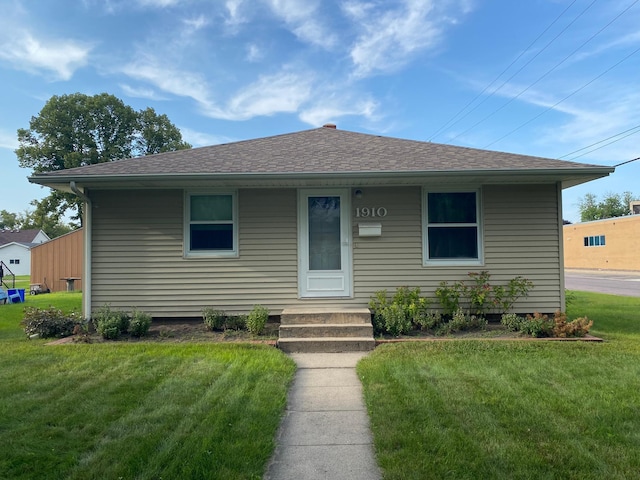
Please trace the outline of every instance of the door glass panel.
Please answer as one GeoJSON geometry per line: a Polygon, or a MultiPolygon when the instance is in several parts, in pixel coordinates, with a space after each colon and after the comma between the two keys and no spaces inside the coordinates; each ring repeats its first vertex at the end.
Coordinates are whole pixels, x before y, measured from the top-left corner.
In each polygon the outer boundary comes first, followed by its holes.
{"type": "Polygon", "coordinates": [[[309,265],[309,270],[341,270],[341,265],[340,196],[320,196],[318,197],[308,197],[309,265]]]}

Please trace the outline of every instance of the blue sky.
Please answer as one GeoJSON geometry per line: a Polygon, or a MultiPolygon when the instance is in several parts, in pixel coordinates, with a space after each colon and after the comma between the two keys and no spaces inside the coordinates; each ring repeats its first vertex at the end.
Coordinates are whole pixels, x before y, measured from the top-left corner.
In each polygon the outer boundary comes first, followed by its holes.
{"type": "MultiPolygon", "coordinates": [[[[614,165],[640,156],[640,2],[636,0],[409,0],[401,1],[259,0],[0,0],[0,208],[17,214],[31,208],[28,202],[49,192],[26,181],[31,170],[18,168],[16,129],[26,128],[52,95],[111,93],[138,110],[149,106],[169,117],[194,147],[315,128],[331,121],[346,130],[607,165],[614,165]]],[[[579,222],[576,202],[586,193],[632,192],[639,196],[640,165],[639,161],[619,167],[610,177],[564,191],[564,218],[579,222]]]]}

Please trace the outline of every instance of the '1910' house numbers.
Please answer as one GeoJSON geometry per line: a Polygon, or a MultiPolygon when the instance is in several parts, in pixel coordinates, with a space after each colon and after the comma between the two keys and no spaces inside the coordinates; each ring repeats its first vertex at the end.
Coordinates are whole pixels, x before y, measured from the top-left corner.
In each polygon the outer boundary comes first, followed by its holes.
{"type": "Polygon", "coordinates": [[[356,210],[356,218],[364,218],[385,217],[387,214],[387,209],[384,207],[357,207],[356,210]]]}

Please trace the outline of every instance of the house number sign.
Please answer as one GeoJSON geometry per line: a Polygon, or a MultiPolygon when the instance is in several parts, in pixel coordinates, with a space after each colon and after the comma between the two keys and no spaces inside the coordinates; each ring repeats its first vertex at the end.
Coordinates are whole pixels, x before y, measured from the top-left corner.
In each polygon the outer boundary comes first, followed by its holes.
{"type": "Polygon", "coordinates": [[[356,210],[356,217],[359,218],[385,217],[387,214],[387,209],[384,207],[357,207],[356,210]]]}

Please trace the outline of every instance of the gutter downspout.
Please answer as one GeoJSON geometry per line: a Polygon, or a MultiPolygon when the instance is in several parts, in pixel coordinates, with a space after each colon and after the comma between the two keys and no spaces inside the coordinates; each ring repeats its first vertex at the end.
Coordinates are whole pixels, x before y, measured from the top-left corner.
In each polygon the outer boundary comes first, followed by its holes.
{"type": "Polygon", "coordinates": [[[75,181],[70,181],[70,190],[84,201],[85,205],[84,214],[84,230],[83,253],[84,258],[83,263],[83,292],[82,313],[84,318],[89,318],[91,314],[91,302],[92,290],[91,292],[92,279],[91,275],[92,271],[91,265],[92,265],[91,247],[92,239],[92,203],[90,198],[82,191],[77,187],[75,181]]]}

